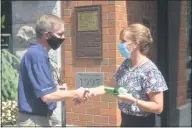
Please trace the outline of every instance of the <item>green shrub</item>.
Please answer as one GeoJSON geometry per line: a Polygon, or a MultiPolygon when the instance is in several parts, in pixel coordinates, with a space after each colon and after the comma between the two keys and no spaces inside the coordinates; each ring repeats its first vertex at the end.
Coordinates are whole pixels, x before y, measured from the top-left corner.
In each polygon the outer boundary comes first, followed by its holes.
{"type": "Polygon", "coordinates": [[[0,81],[2,85],[1,87],[1,91],[2,101],[13,100],[17,101],[17,94],[18,80],[18,76],[19,76],[18,72],[17,68],[18,69],[20,61],[17,57],[13,55],[7,50],[1,50],[1,56],[0,54],[1,60],[1,65],[0,69],[2,74],[1,75],[1,81],[0,81]]]}

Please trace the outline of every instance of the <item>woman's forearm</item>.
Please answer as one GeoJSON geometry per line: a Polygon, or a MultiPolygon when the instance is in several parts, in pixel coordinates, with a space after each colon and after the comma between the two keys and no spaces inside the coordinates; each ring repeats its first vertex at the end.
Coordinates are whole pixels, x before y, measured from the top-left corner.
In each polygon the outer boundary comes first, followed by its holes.
{"type": "Polygon", "coordinates": [[[106,93],[104,89],[104,85],[102,85],[100,86],[95,88],[91,88],[89,89],[94,95],[98,96],[106,94],[106,93]]]}
{"type": "Polygon", "coordinates": [[[155,113],[158,114],[159,114],[163,111],[163,107],[162,107],[156,103],[152,101],[146,101],[135,99],[134,98],[134,102],[138,102],[136,103],[137,105],[142,111],[155,113]]]}

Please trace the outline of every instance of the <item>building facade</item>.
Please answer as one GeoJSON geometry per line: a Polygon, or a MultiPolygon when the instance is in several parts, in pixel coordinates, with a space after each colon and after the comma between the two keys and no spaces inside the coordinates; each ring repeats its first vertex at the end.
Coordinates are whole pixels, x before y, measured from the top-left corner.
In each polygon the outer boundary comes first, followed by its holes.
{"type": "MultiPolygon", "coordinates": [[[[27,45],[18,44],[16,37],[15,39],[16,34],[23,25],[26,25],[34,27],[36,17],[41,14],[46,13],[51,13],[59,16],[65,21],[65,34],[66,38],[65,42],[57,52],[51,54],[57,58],[58,65],[62,70],[62,77],[68,85],[68,89],[77,89],[79,83],[77,81],[77,73],[81,72],[82,73],[103,73],[103,83],[106,84],[111,80],[113,75],[124,59],[118,52],[119,36],[121,29],[133,23],[141,23],[150,28],[154,41],[150,57],[158,67],[164,76],[169,89],[164,95],[164,110],[161,114],[157,116],[157,126],[191,126],[191,24],[191,3],[188,1],[110,1],[106,0],[102,1],[71,1],[47,2],[43,2],[33,1],[35,2],[14,1],[10,3],[12,10],[11,23],[6,31],[12,35],[13,51],[14,54],[22,48],[26,49],[27,45]],[[76,7],[89,7],[99,5],[101,8],[100,17],[101,15],[101,22],[97,23],[102,27],[102,39],[101,43],[102,49],[102,58],[76,58],[77,48],[77,20],[76,7]],[[33,11],[28,11],[30,7],[33,11]]],[[[95,97],[78,107],[73,106],[73,102],[69,100],[66,101],[65,106],[66,112],[64,118],[64,124],[78,126],[119,126],[121,121],[120,112],[117,106],[117,102],[116,97],[109,95],[95,97]]]]}

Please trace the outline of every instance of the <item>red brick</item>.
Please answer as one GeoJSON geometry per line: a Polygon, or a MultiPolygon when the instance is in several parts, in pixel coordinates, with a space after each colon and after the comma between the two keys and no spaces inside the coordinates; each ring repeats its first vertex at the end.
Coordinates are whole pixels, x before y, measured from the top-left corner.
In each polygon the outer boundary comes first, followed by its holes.
{"type": "Polygon", "coordinates": [[[115,13],[115,16],[116,20],[125,20],[124,16],[125,17],[124,15],[126,14],[122,13],[115,13]]]}
{"type": "Polygon", "coordinates": [[[97,127],[101,126],[101,124],[99,123],[91,122],[87,122],[87,126],[90,127],[94,126],[97,127]]]}
{"type": "Polygon", "coordinates": [[[79,119],[79,115],[75,113],[67,112],[67,113],[66,117],[70,119],[79,119]]]}
{"type": "Polygon", "coordinates": [[[177,90],[177,94],[178,98],[180,96],[186,96],[187,90],[188,89],[184,88],[181,90],[177,90]]]}
{"type": "MultiPolygon", "coordinates": [[[[114,20],[103,20],[102,22],[102,26],[103,28],[110,27],[114,27],[116,25],[116,21],[114,20]]],[[[108,15],[108,17],[109,17],[109,16],[108,15]]]]}
{"type": "Polygon", "coordinates": [[[100,125],[102,125],[102,127],[119,127],[121,125],[116,124],[104,123],[100,125]]]}
{"type": "Polygon", "coordinates": [[[71,30],[65,30],[64,33],[65,37],[71,37],[71,30]]]}
{"type": "Polygon", "coordinates": [[[92,1],[78,1],[77,4],[79,6],[85,6],[92,5],[92,1]]]}
{"type": "Polygon", "coordinates": [[[66,111],[68,112],[72,112],[71,105],[70,104],[66,104],[66,111]]]}
{"type": "Polygon", "coordinates": [[[109,103],[107,102],[98,102],[97,101],[93,102],[94,109],[95,108],[109,108],[109,103]]]}
{"type": "Polygon", "coordinates": [[[94,116],[94,122],[104,123],[108,123],[109,121],[109,117],[105,116],[94,116]]]}
{"type": "Polygon", "coordinates": [[[109,65],[116,65],[116,59],[112,58],[109,58],[109,65]]]}
{"type": "Polygon", "coordinates": [[[82,106],[78,107],[72,107],[72,112],[79,113],[85,113],[86,112],[86,108],[84,107],[80,107],[82,106]]]}
{"type": "MultiPolygon", "coordinates": [[[[76,90],[76,87],[73,85],[75,84],[71,85],[68,85],[68,90],[76,90]]],[[[74,104],[75,103],[71,104],[74,105],[74,104]]]]}
{"type": "Polygon", "coordinates": [[[107,6],[103,6],[102,11],[103,12],[115,12],[115,6],[113,5],[105,5],[107,6]]]}
{"type": "Polygon", "coordinates": [[[127,11],[126,7],[119,6],[115,6],[116,10],[116,12],[125,13],[127,13],[127,11]]]}
{"type": "Polygon", "coordinates": [[[68,125],[72,125],[72,120],[67,118],[66,119],[66,124],[68,125]]]}
{"type": "Polygon", "coordinates": [[[67,16],[64,17],[64,22],[66,23],[70,23],[71,21],[71,17],[67,16]]]}
{"type": "Polygon", "coordinates": [[[116,70],[116,66],[101,66],[101,72],[115,72],[116,70]]]}
{"type": "Polygon", "coordinates": [[[103,37],[103,42],[105,42],[112,43],[116,41],[116,36],[114,35],[107,35],[103,37]]]}
{"type": "Polygon", "coordinates": [[[102,20],[107,20],[108,18],[108,13],[102,13],[102,20]]]}
{"type": "Polygon", "coordinates": [[[108,5],[115,5],[115,1],[109,0],[108,1],[108,5]]]}
{"type": "MultiPolygon", "coordinates": [[[[64,23],[64,29],[67,30],[71,30],[71,23],[64,23]]],[[[69,43],[66,38],[65,41],[66,42],[68,42],[69,43]]],[[[68,38],[70,38],[69,36],[68,38]]]]}
{"type": "Polygon", "coordinates": [[[114,58],[116,56],[116,52],[114,51],[106,51],[103,53],[103,57],[106,58],[114,58]]]}
{"type": "Polygon", "coordinates": [[[101,97],[99,96],[95,96],[91,98],[93,102],[94,101],[100,101],[101,97]]]}
{"type": "Polygon", "coordinates": [[[72,51],[72,47],[71,44],[68,44],[64,46],[64,51],[72,51]]]}
{"type": "Polygon", "coordinates": [[[116,32],[116,28],[114,27],[110,28],[108,28],[108,35],[113,35],[118,34],[116,32]]]}
{"type": "Polygon", "coordinates": [[[109,74],[105,72],[104,75],[104,80],[109,80],[108,75],[109,74]]]}
{"type": "Polygon", "coordinates": [[[70,65],[65,65],[64,67],[64,71],[72,71],[72,66],[70,65]]]}
{"type": "Polygon", "coordinates": [[[65,51],[65,53],[64,53],[66,58],[72,58],[72,51],[65,51]]]}
{"type": "Polygon", "coordinates": [[[115,5],[119,5],[125,7],[126,5],[126,1],[115,1],[115,5]]]}
{"type": "Polygon", "coordinates": [[[92,65],[93,63],[93,61],[89,59],[79,59],[77,60],[76,58],[75,63],[78,67],[79,66],[92,65]]]}
{"type": "Polygon", "coordinates": [[[186,102],[186,97],[184,96],[179,96],[181,97],[177,97],[177,107],[179,107],[185,104],[186,102]]]}
{"type": "Polygon", "coordinates": [[[100,72],[100,67],[87,67],[86,70],[88,72],[100,72]]]}
{"type": "Polygon", "coordinates": [[[62,1],[64,2],[63,5],[64,7],[62,8],[67,9],[71,9],[75,7],[76,5],[77,7],[77,1],[62,1]]]}
{"type": "Polygon", "coordinates": [[[86,108],[86,110],[87,114],[98,115],[100,114],[100,109],[98,108],[86,108]]]}
{"type": "Polygon", "coordinates": [[[109,104],[109,108],[112,109],[118,109],[118,103],[116,102],[110,102],[109,104]]]}
{"type": "Polygon", "coordinates": [[[109,62],[108,58],[104,58],[104,59],[93,60],[93,62],[95,66],[108,65],[109,63],[109,62]]]}
{"type": "Polygon", "coordinates": [[[85,72],[85,67],[72,67],[72,71],[75,72],[85,72]]]}
{"type": "Polygon", "coordinates": [[[92,2],[93,5],[99,5],[97,4],[101,5],[99,4],[103,5],[107,5],[108,4],[108,0],[104,0],[100,1],[95,0],[93,1],[92,2]]]}
{"type": "Polygon", "coordinates": [[[74,120],[72,120],[72,124],[76,126],[86,126],[87,122],[86,124],[86,121],[74,120]]]}
{"type": "Polygon", "coordinates": [[[117,116],[117,110],[115,109],[107,109],[101,108],[100,111],[100,115],[109,116],[117,116]]]}
{"type": "MultiPolygon", "coordinates": [[[[178,75],[178,80],[186,80],[186,70],[185,69],[183,70],[179,70],[178,75]]],[[[180,64],[180,66],[181,66],[181,65],[180,64]]]]}
{"type": "MultiPolygon", "coordinates": [[[[111,73],[108,73],[109,80],[113,79],[114,80],[114,74],[116,73],[113,72],[109,72],[111,73]]],[[[114,82],[115,82],[116,81],[114,81],[114,82]]]]}
{"type": "Polygon", "coordinates": [[[116,20],[116,13],[115,12],[111,12],[109,13],[108,14],[108,19],[111,20],[116,20]]]}
{"type": "Polygon", "coordinates": [[[91,100],[87,100],[86,102],[81,104],[80,106],[83,107],[93,107],[93,101],[91,100]]]}
{"type": "Polygon", "coordinates": [[[104,43],[103,44],[103,50],[108,50],[108,44],[104,43]]]}
{"type": "Polygon", "coordinates": [[[102,33],[104,34],[102,35],[107,35],[108,33],[108,29],[107,28],[103,28],[102,33]]]}
{"type": "Polygon", "coordinates": [[[112,124],[117,124],[118,120],[116,117],[109,117],[109,123],[112,124]]]}
{"type": "Polygon", "coordinates": [[[65,75],[63,75],[67,78],[75,77],[75,73],[71,72],[65,72],[65,75]]]}
{"type": "Polygon", "coordinates": [[[71,16],[71,9],[64,9],[64,16],[71,16]]]}
{"type": "Polygon", "coordinates": [[[116,102],[117,100],[115,96],[111,95],[103,95],[101,98],[102,102],[103,101],[116,102]]]}
{"type": "Polygon", "coordinates": [[[117,65],[121,65],[122,63],[125,59],[124,57],[120,57],[122,58],[117,58],[116,63],[117,65]]]}
{"type": "Polygon", "coordinates": [[[81,114],[79,114],[79,119],[82,121],[93,121],[93,117],[94,116],[90,115],[85,114],[87,115],[81,114]]]}
{"type": "Polygon", "coordinates": [[[121,28],[124,28],[128,26],[128,23],[126,22],[121,22],[121,28]]]}
{"type": "Polygon", "coordinates": [[[66,37],[64,43],[64,48],[65,46],[66,45],[72,44],[71,43],[71,37],[66,37]]]}

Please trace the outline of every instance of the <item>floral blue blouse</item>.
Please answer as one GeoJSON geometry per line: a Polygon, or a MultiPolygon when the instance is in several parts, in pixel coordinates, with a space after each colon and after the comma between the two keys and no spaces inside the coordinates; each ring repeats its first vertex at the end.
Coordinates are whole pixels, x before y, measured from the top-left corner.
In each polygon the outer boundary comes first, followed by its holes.
{"type": "MultiPolygon", "coordinates": [[[[148,101],[149,101],[149,98],[147,94],[149,92],[159,92],[167,90],[168,88],[164,79],[164,78],[161,73],[156,66],[152,61],[149,61],[137,67],[133,70],[130,70],[130,60],[128,59],[126,59],[121,65],[117,71],[115,75],[116,83],[117,87],[123,87],[129,90],[133,97],[134,97],[141,100],[148,101]]],[[[120,110],[125,113],[130,115],[143,116],[147,116],[151,114],[151,113],[140,110],[139,107],[134,104],[128,103],[119,103],[118,105],[120,110]]]]}

